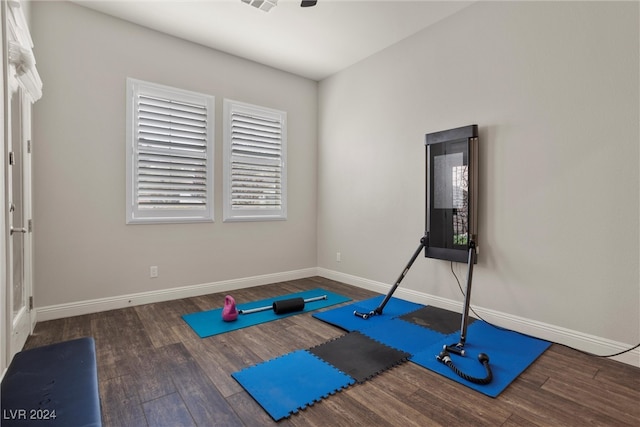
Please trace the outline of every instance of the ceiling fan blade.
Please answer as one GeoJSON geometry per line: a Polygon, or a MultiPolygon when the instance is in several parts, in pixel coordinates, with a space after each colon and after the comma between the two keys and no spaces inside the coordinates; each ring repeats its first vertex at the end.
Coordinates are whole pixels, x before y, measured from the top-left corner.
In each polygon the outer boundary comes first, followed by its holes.
{"type": "Polygon", "coordinates": [[[316,5],[317,1],[318,0],[302,0],[301,5],[301,7],[311,7],[316,5]]]}

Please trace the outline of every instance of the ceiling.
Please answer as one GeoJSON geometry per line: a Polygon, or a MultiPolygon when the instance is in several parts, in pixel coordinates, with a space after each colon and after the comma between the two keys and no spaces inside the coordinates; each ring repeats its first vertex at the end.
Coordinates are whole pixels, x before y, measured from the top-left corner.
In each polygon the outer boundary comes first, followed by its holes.
{"type": "Polygon", "coordinates": [[[368,0],[319,0],[315,7],[301,8],[299,0],[278,0],[277,6],[266,12],[237,0],[153,0],[117,1],[78,0],[73,3],[168,34],[314,80],[321,80],[415,33],[473,3],[469,1],[396,0],[392,1],[368,0]]]}

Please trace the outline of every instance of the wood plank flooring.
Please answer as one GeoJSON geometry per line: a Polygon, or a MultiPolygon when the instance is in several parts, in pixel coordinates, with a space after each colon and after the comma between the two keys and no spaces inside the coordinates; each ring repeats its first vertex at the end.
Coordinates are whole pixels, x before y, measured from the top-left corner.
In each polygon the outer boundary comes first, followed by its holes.
{"type": "MultiPolygon", "coordinates": [[[[94,336],[96,344],[103,424],[107,427],[182,426],[265,426],[277,425],[229,374],[243,368],[299,349],[306,349],[342,335],[343,331],[313,318],[307,313],[201,340],[181,318],[182,314],[221,307],[225,294],[221,293],[38,323],[25,348],[30,348],[85,336],[94,336]]],[[[283,426],[526,426],[640,426],[640,369],[611,360],[594,357],[554,344],[496,399],[485,396],[409,362],[394,368],[363,384],[352,386],[278,423],[283,426]]],[[[238,304],[321,287],[357,300],[377,295],[372,292],[319,277],[250,288],[232,292],[238,304]]]]}

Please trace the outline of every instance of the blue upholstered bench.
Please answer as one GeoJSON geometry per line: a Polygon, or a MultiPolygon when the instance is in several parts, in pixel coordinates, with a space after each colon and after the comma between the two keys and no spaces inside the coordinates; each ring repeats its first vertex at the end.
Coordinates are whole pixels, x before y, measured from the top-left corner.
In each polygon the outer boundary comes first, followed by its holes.
{"type": "Polygon", "coordinates": [[[2,381],[0,392],[1,400],[0,424],[4,427],[17,426],[49,426],[98,427],[102,425],[101,418],[97,373],[95,342],[93,338],[87,337],[23,351],[16,354],[10,364],[2,381]]]}

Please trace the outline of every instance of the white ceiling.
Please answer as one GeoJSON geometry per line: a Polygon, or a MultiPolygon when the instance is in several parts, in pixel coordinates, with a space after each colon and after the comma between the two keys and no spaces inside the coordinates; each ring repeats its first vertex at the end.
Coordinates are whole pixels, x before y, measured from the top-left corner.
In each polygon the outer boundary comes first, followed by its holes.
{"type": "Polygon", "coordinates": [[[411,35],[473,3],[469,1],[396,0],[392,1],[368,0],[318,0],[316,7],[300,8],[300,0],[279,0],[277,6],[267,12],[248,5],[239,0],[151,0],[117,1],[78,0],[74,3],[165,33],[315,80],[321,80],[411,35]]]}

